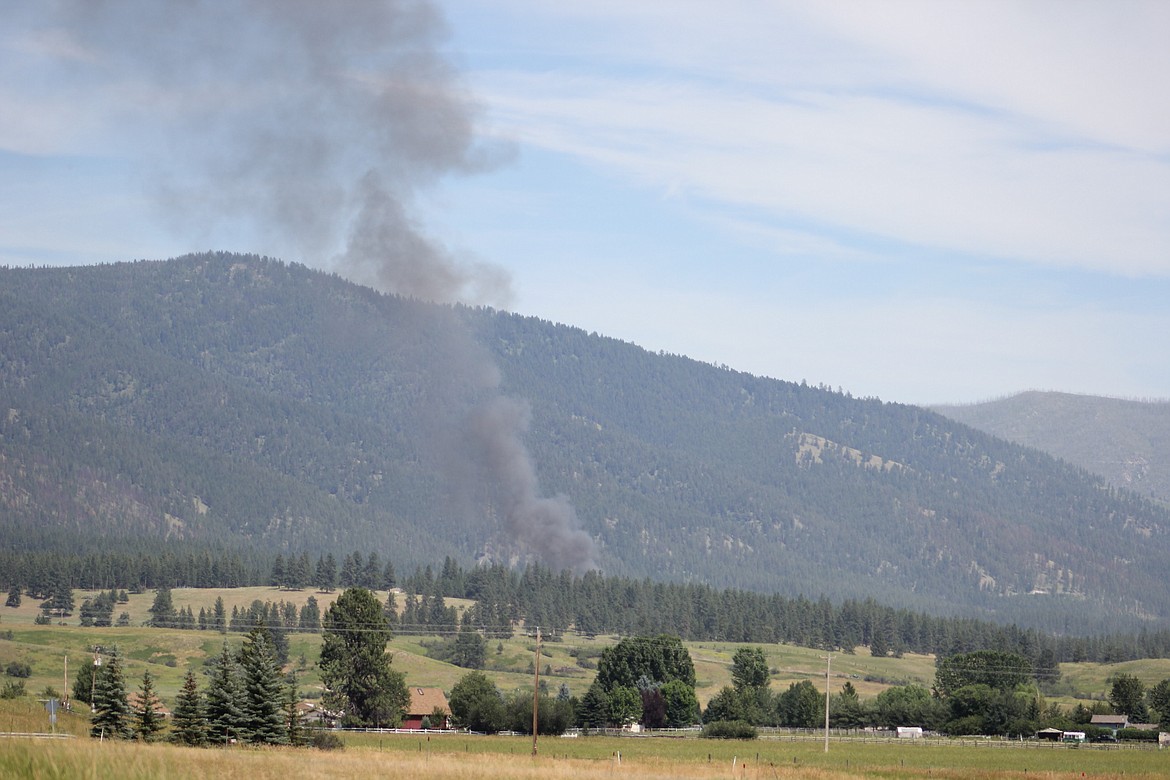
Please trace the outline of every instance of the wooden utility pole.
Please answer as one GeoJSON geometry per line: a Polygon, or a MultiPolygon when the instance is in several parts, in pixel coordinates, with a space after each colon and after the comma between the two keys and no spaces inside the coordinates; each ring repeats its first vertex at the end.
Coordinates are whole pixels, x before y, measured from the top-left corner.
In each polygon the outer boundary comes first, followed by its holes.
{"type": "Polygon", "coordinates": [[[539,688],[539,671],[541,658],[540,654],[541,634],[539,626],[536,627],[536,641],[534,665],[534,679],[533,712],[532,726],[533,736],[532,754],[535,758],[537,754],[538,714],[539,688]]]}
{"type": "Polygon", "coordinates": [[[830,693],[830,670],[832,655],[825,656],[826,664],[826,682],[825,705],[825,720],[824,743],[824,753],[829,752],[829,715],[830,693]]]}

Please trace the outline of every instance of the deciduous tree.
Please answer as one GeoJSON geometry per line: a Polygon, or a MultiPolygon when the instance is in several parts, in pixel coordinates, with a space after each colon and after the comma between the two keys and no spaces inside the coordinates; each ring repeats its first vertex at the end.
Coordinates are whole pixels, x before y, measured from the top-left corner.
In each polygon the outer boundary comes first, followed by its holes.
{"type": "Polygon", "coordinates": [[[503,700],[495,684],[482,672],[474,671],[466,674],[453,686],[448,702],[455,723],[459,726],[476,732],[493,733],[500,731],[503,727],[505,714],[503,700]]]}

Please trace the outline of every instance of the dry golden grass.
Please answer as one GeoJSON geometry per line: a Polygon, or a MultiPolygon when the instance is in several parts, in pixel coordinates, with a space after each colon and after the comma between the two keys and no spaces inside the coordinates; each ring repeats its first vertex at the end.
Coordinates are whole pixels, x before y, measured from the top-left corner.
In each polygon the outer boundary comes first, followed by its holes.
{"type": "Polygon", "coordinates": [[[855,780],[859,778],[932,778],[986,780],[1023,780],[1038,777],[1053,780],[1087,777],[1105,780],[1116,778],[1151,778],[1164,776],[1163,772],[1067,771],[1025,771],[1021,769],[939,768],[870,765],[844,768],[733,760],[699,761],[674,760],[668,756],[590,759],[520,755],[382,752],[372,749],[351,749],[335,753],[287,749],[195,749],[133,743],[102,743],[81,739],[64,742],[0,739],[0,776],[7,778],[90,778],[94,780],[244,780],[291,780],[343,780],[347,778],[427,778],[431,780],[611,780],[617,776],[637,780],[692,780],[778,778],[793,780],[855,780]]]}

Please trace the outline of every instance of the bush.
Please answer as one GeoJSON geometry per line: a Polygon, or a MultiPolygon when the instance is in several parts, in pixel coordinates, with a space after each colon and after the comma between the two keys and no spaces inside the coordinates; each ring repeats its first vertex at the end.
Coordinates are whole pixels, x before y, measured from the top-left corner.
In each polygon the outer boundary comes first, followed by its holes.
{"type": "Polygon", "coordinates": [[[23,680],[14,680],[6,683],[0,691],[0,699],[15,699],[24,697],[26,695],[25,684],[23,680]]]}
{"type": "Polygon", "coordinates": [[[717,721],[707,724],[703,728],[701,736],[705,738],[732,739],[752,740],[758,738],[758,729],[746,721],[736,720],[734,721],[717,721]]]}
{"type": "Polygon", "coordinates": [[[11,677],[22,678],[28,678],[32,676],[32,668],[28,663],[16,661],[11,661],[6,668],[6,674],[11,677]]]}
{"type": "Polygon", "coordinates": [[[314,729],[311,734],[308,744],[315,749],[324,750],[339,750],[344,749],[344,743],[340,736],[333,732],[321,729],[314,729]]]}
{"type": "Polygon", "coordinates": [[[1159,738],[1159,733],[1157,729],[1150,730],[1144,729],[1124,728],[1118,730],[1117,737],[1119,741],[1144,741],[1157,742],[1159,738]]]}

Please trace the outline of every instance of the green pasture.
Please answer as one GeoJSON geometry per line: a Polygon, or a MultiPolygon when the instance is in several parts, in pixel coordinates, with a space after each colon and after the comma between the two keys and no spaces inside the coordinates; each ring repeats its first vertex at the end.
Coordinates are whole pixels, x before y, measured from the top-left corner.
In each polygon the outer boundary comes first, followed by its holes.
{"type": "MultiPolygon", "coordinates": [[[[584,736],[576,738],[541,737],[536,744],[539,756],[609,762],[620,754],[622,762],[649,763],[664,758],[683,763],[744,764],[760,767],[823,769],[895,778],[907,770],[917,776],[935,770],[963,773],[1083,773],[1089,776],[1162,777],[1170,776],[1170,752],[1148,748],[1051,745],[987,740],[870,741],[852,738],[832,738],[826,754],[823,741],[815,736],[763,738],[752,741],[702,739],[698,737],[584,736]]],[[[350,733],[346,735],[347,749],[361,749],[392,753],[412,753],[432,756],[489,754],[493,755],[532,756],[532,737],[350,733]]]]}

